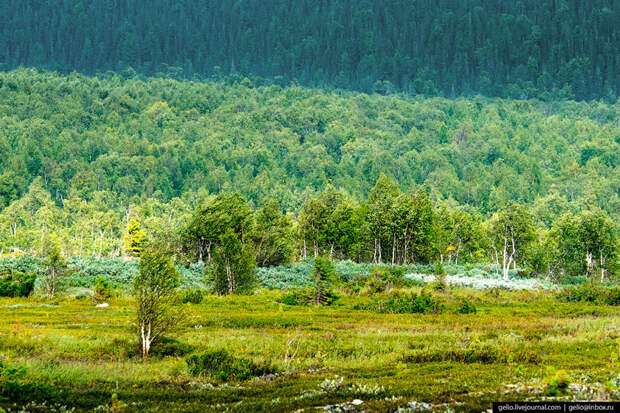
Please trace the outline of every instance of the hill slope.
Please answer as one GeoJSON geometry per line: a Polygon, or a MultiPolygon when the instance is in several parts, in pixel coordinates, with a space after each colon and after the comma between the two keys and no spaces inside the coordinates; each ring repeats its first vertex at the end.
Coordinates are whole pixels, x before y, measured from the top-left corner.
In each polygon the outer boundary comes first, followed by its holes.
{"type": "Polygon", "coordinates": [[[612,0],[519,1],[491,0],[398,1],[320,0],[205,0],[201,1],[151,0],[146,8],[142,2],[125,0],[60,1],[10,0],[0,4],[0,62],[11,68],[24,65],[90,73],[132,68],[147,74],[162,72],[174,76],[218,76],[232,73],[297,80],[307,86],[330,86],[387,93],[395,88],[410,92],[453,96],[476,93],[505,97],[575,97],[579,99],[606,98],[616,100],[620,86],[620,2],[612,0]]]}
{"type": "Polygon", "coordinates": [[[620,182],[619,160],[620,148],[619,104],[490,100],[481,98],[453,100],[355,94],[339,94],[292,87],[253,87],[247,79],[237,84],[184,82],[160,79],[143,80],[112,76],[100,79],[77,75],[63,76],[26,70],[0,73],[0,208],[23,195],[35,177],[40,176],[56,203],[76,195],[90,201],[100,191],[109,191],[112,204],[121,205],[133,197],[156,197],[163,201],[204,188],[211,193],[236,190],[258,205],[266,195],[276,198],[287,210],[298,210],[306,194],[322,189],[330,181],[359,199],[365,196],[382,171],[396,179],[404,190],[422,184],[429,186],[433,199],[452,199],[487,214],[513,200],[558,211],[596,205],[618,218],[620,182]]]}

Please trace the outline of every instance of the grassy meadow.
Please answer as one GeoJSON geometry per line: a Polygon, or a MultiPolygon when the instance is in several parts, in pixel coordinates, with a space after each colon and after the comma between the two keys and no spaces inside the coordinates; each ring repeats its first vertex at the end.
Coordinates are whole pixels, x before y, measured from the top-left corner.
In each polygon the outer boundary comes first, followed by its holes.
{"type": "MultiPolygon", "coordinates": [[[[25,367],[18,386],[12,389],[0,374],[0,389],[13,396],[0,401],[0,410],[13,411],[221,411],[314,411],[316,407],[347,404],[354,411],[415,411],[422,406],[437,411],[485,411],[492,401],[554,399],[608,400],[618,397],[620,314],[617,306],[562,302],[552,290],[532,291],[478,290],[450,288],[432,293],[443,302],[442,310],[435,314],[391,314],[372,311],[372,304],[383,295],[343,294],[330,306],[318,307],[281,304],[282,291],[261,289],[251,296],[206,296],[200,304],[184,304],[178,309],[186,313],[185,322],[168,337],[173,338],[166,354],[155,354],[145,362],[136,356],[133,298],[123,297],[110,301],[108,308],[97,308],[90,299],[61,298],[50,302],[27,298],[0,298],[0,362],[6,366],[25,367]],[[223,382],[211,377],[190,375],[185,356],[218,349],[271,366],[276,373],[248,380],[223,382]],[[463,301],[474,304],[476,312],[459,313],[463,301]],[[351,403],[357,399],[364,402],[356,406],[351,403]]],[[[419,292],[422,287],[411,287],[406,290],[419,292]]]]}

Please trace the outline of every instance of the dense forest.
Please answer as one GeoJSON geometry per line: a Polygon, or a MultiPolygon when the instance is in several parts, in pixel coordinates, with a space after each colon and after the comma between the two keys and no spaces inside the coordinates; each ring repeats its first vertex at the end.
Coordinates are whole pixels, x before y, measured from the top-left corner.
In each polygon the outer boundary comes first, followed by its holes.
{"type": "Polygon", "coordinates": [[[270,265],[319,254],[365,262],[493,261],[500,264],[507,228],[520,233],[511,257],[505,256],[508,265],[534,271],[578,274],[597,268],[615,274],[617,266],[620,176],[618,162],[620,147],[619,104],[509,100],[482,98],[452,100],[401,95],[386,96],[324,91],[275,85],[256,87],[247,78],[207,82],[128,78],[113,73],[100,79],[76,74],[66,76],[24,69],[0,74],[0,250],[38,254],[49,233],[58,237],[65,256],[132,256],[131,245],[145,238],[159,240],[189,261],[206,260],[230,228],[253,253],[258,265],[270,265]]]}
{"type": "Polygon", "coordinates": [[[152,0],[146,8],[143,2],[123,0],[66,1],[9,0],[0,4],[0,63],[9,69],[24,65],[69,72],[74,70],[90,74],[111,70],[158,74],[180,78],[205,77],[218,78],[236,72],[258,83],[263,79],[283,85],[295,80],[304,86],[331,87],[389,94],[396,90],[427,95],[441,94],[448,97],[476,94],[518,99],[536,97],[545,100],[564,98],[617,100],[620,82],[620,2],[612,0],[529,0],[513,1],[495,0],[389,1],[253,0],[223,1],[152,0]]]}

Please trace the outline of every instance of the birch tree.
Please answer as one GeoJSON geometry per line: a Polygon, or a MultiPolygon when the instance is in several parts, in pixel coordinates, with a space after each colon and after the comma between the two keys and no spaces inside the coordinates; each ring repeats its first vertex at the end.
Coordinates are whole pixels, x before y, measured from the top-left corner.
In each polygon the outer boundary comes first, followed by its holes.
{"type": "Polygon", "coordinates": [[[254,271],[255,263],[254,252],[252,248],[249,244],[243,244],[235,233],[230,230],[220,237],[219,246],[217,247],[213,256],[213,273],[216,289],[221,294],[231,294],[235,292],[243,292],[252,287],[254,280],[254,271]]]}
{"type": "Polygon", "coordinates": [[[512,269],[516,270],[518,263],[523,261],[524,257],[524,253],[530,243],[536,239],[536,234],[533,219],[531,215],[522,205],[516,204],[512,204],[494,215],[491,221],[490,237],[493,256],[497,265],[502,269],[502,274],[504,279],[508,279],[509,270],[512,269]]]}
{"type": "Polygon", "coordinates": [[[142,251],[139,264],[139,274],[134,280],[134,288],[137,305],[137,319],[138,333],[142,349],[142,358],[147,359],[153,346],[168,331],[175,327],[182,317],[182,313],[172,309],[175,299],[175,290],[179,283],[179,275],[170,258],[162,251],[149,247],[142,251]]]}
{"type": "Polygon", "coordinates": [[[45,274],[43,278],[43,282],[48,298],[53,298],[57,293],[61,277],[65,276],[67,272],[67,264],[65,258],[61,255],[60,246],[56,234],[46,234],[43,239],[42,244],[43,265],[45,269],[45,274]]]}

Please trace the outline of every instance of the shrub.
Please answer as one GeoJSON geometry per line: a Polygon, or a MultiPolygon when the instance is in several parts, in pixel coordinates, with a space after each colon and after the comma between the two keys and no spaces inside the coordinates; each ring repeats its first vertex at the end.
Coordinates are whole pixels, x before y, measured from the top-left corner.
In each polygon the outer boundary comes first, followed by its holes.
{"type": "Polygon", "coordinates": [[[329,300],[329,287],[335,276],[335,272],[332,261],[327,257],[316,257],[313,272],[313,278],[315,279],[316,283],[314,298],[315,305],[326,305],[329,300]]]}
{"type": "Polygon", "coordinates": [[[612,305],[616,306],[620,305],[620,286],[617,286],[613,287],[607,288],[606,294],[604,296],[604,303],[608,305],[612,305]]]}
{"type": "Polygon", "coordinates": [[[570,378],[564,370],[556,370],[552,368],[548,368],[548,376],[545,381],[546,381],[546,389],[545,394],[548,396],[557,396],[567,394],[569,390],[570,378]]]}
{"type": "Polygon", "coordinates": [[[51,394],[50,390],[47,386],[30,383],[24,381],[28,370],[24,366],[15,367],[9,366],[0,361],[0,401],[6,400],[14,402],[28,401],[36,397],[41,398],[49,398],[51,394]]]}
{"type": "Polygon", "coordinates": [[[437,291],[444,291],[448,289],[447,274],[442,263],[438,262],[435,267],[434,272],[435,277],[435,281],[429,284],[430,288],[437,291]]]}
{"type": "Polygon", "coordinates": [[[410,363],[416,363],[439,362],[449,361],[461,363],[481,363],[485,364],[500,363],[511,363],[515,362],[524,363],[540,363],[540,357],[537,353],[523,350],[512,352],[489,345],[481,345],[477,344],[463,348],[437,349],[429,349],[416,351],[404,356],[404,361],[410,363]]]}
{"type": "Polygon", "coordinates": [[[371,294],[378,293],[389,292],[392,288],[409,286],[413,283],[405,277],[403,267],[399,266],[375,266],[371,275],[367,278],[365,287],[367,292],[371,294]]]}
{"type": "Polygon", "coordinates": [[[182,357],[187,355],[191,353],[195,348],[191,345],[172,338],[164,337],[157,342],[151,350],[150,353],[153,357],[182,357]]]}
{"type": "Polygon", "coordinates": [[[204,295],[203,291],[199,289],[194,289],[196,290],[183,290],[180,295],[181,297],[181,301],[183,304],[190,303],[195,304],[199,304],[203,301],[204,295]]]}
{"type": "Polygon", "coordinates": [[[460,303],[459,307],[457,308],[456,313],[463,314],[477,313],[477,310],[474,304],[467,299],[463,299],[460,303]]]}
{"type": "MultiPolygon", "coordinates": [[[[289,305],[310,305],[315,304],[316,290],[309,288],[305,288],[307,289],[296,290],[281,296],[278,301],[279,303],[289,305]]],[[[322,297],[322,301],[321,305],[330,305],[339,298],[336,294],[328,290],[323,293],[322,297]]]]}
{"type": "Polygon", "coordinates": [[[562,289],[557,295],[557,299],[566,302],[586,302],[610,305],[620,305],[620,286],[606,287],[595,282],[587,282],[577,286],[573,286],[562,289]]]}
{"type": "Polygon", "coordinates": [[[198,355],[194,355],[186,358],[189,371],[192,375],[208,375],[222,381],[239,380],[247,380],[247,379],[273,373],[274,369],[267,365],[258,364],[249,359],[231,356],[226,350],[217,350],[198,355]]]}
{"type": "Polygon", "coordinates": [[[403,314],[404,313],[433,313],[437,314],[443,310],[444,306],[439,299],[424,291],[420,294],[412,293],[411,294],[401,293],[394,293],[389,296],[387,300],[379,302],[376,307],[376,311],[383,313],[403,314]]]}
{"type": "Polygon", "coordinates": [[[32,273],[8,273],[0,276],[0,296],[11,297],[27,297],[33,291],[36,279],[36,274],[32,273]]]}
{"type": "Polygon", "coordinates": [[[94,287],[93,298],[93,302],[102,302],[111,299],[114,295],[114,291],[112,286],[108,280],[100,276],[96,279],[94,287]]]}
{"type": "Polygon", "coordinates": [[[443,276],[447,275],[447,274],[443,265],[441,262],[437,262],[437,263],[434,270],[434,274],[437,276],[443,276]]]}

